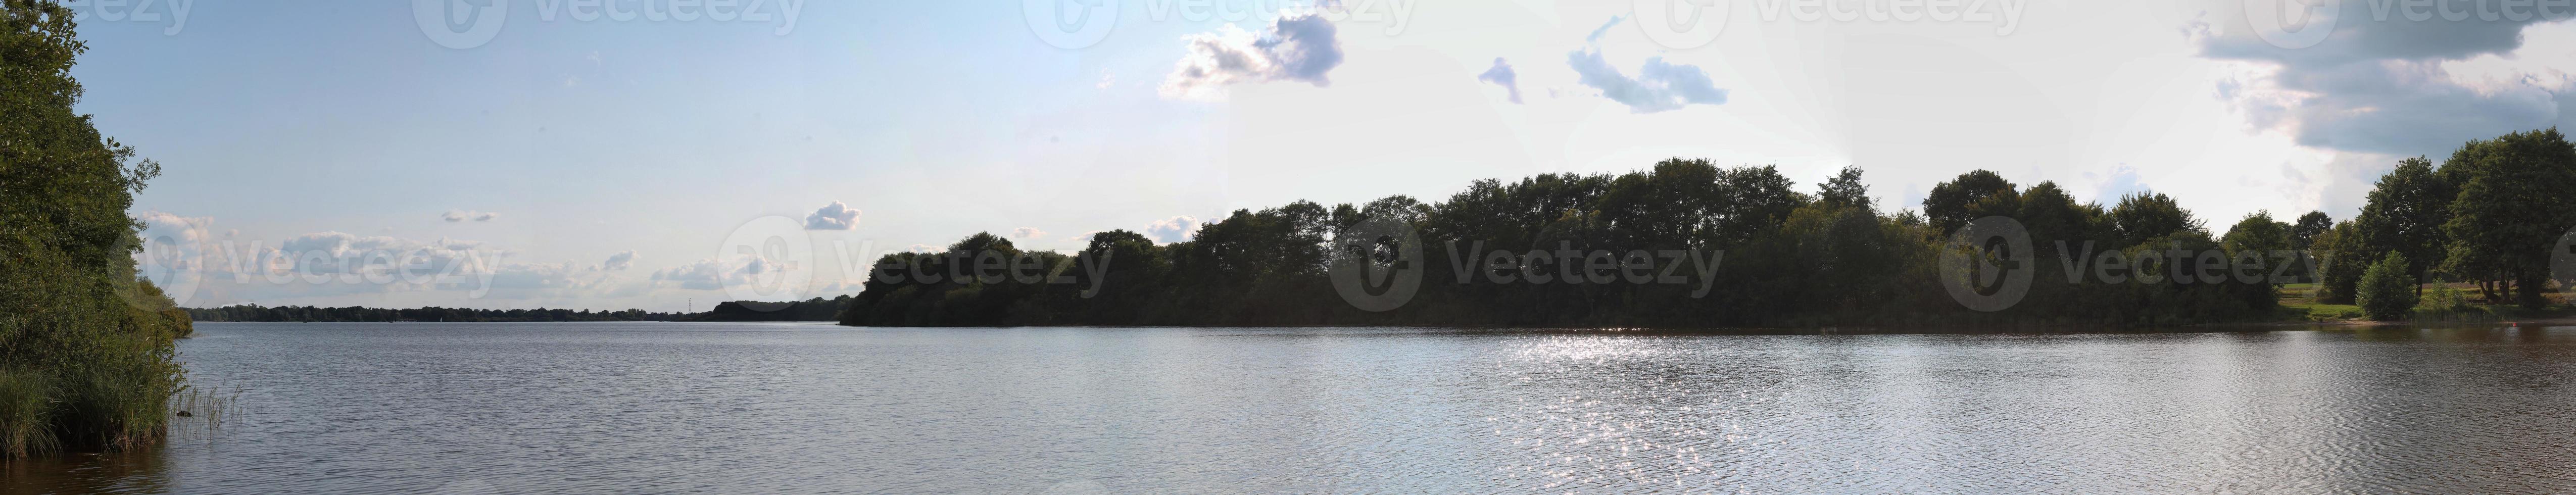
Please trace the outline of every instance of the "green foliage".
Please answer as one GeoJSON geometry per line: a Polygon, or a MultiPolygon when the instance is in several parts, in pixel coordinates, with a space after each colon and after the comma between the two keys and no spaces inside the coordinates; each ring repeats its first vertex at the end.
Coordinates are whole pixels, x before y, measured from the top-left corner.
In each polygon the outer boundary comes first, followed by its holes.
{"type": "MultiPolygon", "coordinates": [[[[1978,313],[1957,303],[1941,285],[1938,257],[1947,233],[1911,210],[1881,214],[1868,204],[1858,169],[1847,169],[1805,195],[1773,167],[1719,168],[1701,160],[1673,159],[1638,172],[1604,175],[1543,174],[1514,181],[1482,180],[1434,205],[1403,196],[1329,207],[1304,201],[1266,210],[1242,210],[1205,226],[1189,241],[1161,244],[1124,230],[1096,234],[1085,251],[1069,256],[1032,252],[1053,273],[1074,278],[1071,284],[1028,284],[917,275],[947,273],[976,249],[999,248],[991,236],[977,235],[941,253],[898,253],[879,260],[863,291],[842,314],[842,324],[864,326],[1134,325],[1256,326],[1303,325],[1629,326],[1688,327],[1886,324],[2035,325],[2154,325],[2235,320],[2273,315],[2278,295],[2268,284],[2178,284],[2097,280],[2089,269],[2070,275],[2058,258],[2124,250],[2136,256],[2165,258],[2167,249],[2214,250],[2220,245],[2168,199],[2153,209],[2175,227],[2138,245],[2107,242],[2113,223],[2100,205],[2078,203],[2057,185],[2044,182],[2020,192],[1992,172],[1973,172],[1941,186],[1925,208],[1957,222],[1989,215],[2012,216],[2027,224],[2041,256],[2032,262],[2037,282],[2025,302],[1998,313],[1978,313]],[[1392,218],[1414,224],[1423,241],[1422,290],[1404,307],[1380,314],[1361,311],[1341,300],[1327,279],[1331,260],[1374,253],[1386,240],[1352,238],[1350,230],[1369,218],[1392,218]],[[1679,284],[1494,282],[1488,254],[1497,251],[1555,256],[1656,257],[1656,264],[1681,263],[1679,284]],[[1662,250],[1724,251],[1717,271],[1703,276],[1686,262],[1652,256],[1662,250]]],[[[1505,260],[1504,272],[1520,272],[1515,260],[1505,260]]],[[[2174,269],[2198,268],[2196,260],[2183,260],[2174,269]]]]}
{"type": "Polygon", "coordinates": [[[53,387],[51,377],[46,373],[34,370],[0,369],[0,458],[22,457],[53,452],[57,447],[50,418],[53,412],[53,387]]]}
{"type": "Polygon", "coordinates": [[[1862,170],[1857,167],[1846,167],[1819,187],[1819,201],[1831,207],[1855,207],[1867,210],[1874,210],[1873,200],[1869,197],[1866,185],[1861,182],[1862,170]]]}
{"type": "MultiPolygon", "coordinates": [[[[557,309],[512,309],[508,310],[431,307],[408,309],[291,306],[269,307],[246,304],[214,308],[187,308],[184,314],[195,321],[216,322],[590,322],[617,321],[678,321],[701,315],[649,312],[639,309],[604,311],[557,309]]],[[[830,306],[838,309],[834,302],[818,298],[807,302],[817,307],[830,306]]],[[[815,317],[796,321],[825,321],[829,318],[815,317]]],[[[811,315],[813,310],[796,314],[811,315]]],[[[750,303],[755,304],[791,304],[787,303],[750,303]]]]}
{"type": "Polygon", "coordinates": [[[1994,172],[1980,169],[1964,173],[1950,181],[1935,185],[1923,201],[1923,212],[1935,232],[1951,232],[1976,219],[2008,211],[2018,196],[2017,186],[1994,172]]]}
{"type": "Polygon", "coordinates": [[[2370,318],[2384,321],[2401,319],[2412,311],[2418,304],[2417,281],[2409,271],[2410,264],[2402,253],[2391,251],[2380,261],[2371,265],[2363,274],[2358,285],[2358,304],[2370,318]]]}
{"type": "Polygon", "coordinates": [[[161,171],[152,160],[135,161],[133,150],[101,136],[87,117],[73,111],[83,90],[69,75],[74,59],[87,49],[74,35],[74,13],[50,0],[0,0],[0,89],[0,143],[0,357],[1,382],[0,434],[8,435],[5,455],[37,454],[52,446],[74,449],[119,449],[157,441],[167,418],[160,415],[165,401],[183,382],[172,339],[189,334],[189,322],[158,289],[137,278],[133,259],[140,225],[126,215],[134,194],[161,171]],[[29,404],[43,403],[42,411],[31,413],[29,404]],[[27,437],[40,430],[51,439],[27,437]]]}
{"type": "Polygon", "coordinates": [[[2335,223],[2327,213],[2319,211],[2312,211],[2299,217],[2289,231],[2290,249],[2301,250],[2309,250],[2319,244],[2319,240],[2331,231],[2335,223]]]}
{"type": "Polygon", "coordinates": [[[2373,255],[2393,251],[2403,254],[2413,263],[2405,271],[2418,280],[2425,279],[2432,264],[2443,258],[2447,239],[2441,227],[2450,217],[2448,204],[2458,192],[2453,183],[2433,170],[2431,162],[2420,157],[2406,159],[2378,181],[2366,204],[2354,221],[2360,249],[2373,255]]]}
{"type": "Polygon", "coordinates": [[[2447,202],[2449,216],[2439,229],[2451,239],[2446,250],[2432,254],[2444,256],[2443,267],[2452,273],[2481,280],[2490,302],[2509,298],[2532,310],[2548,304],[2541,292],[2549,279],[2552,246],[2576,221],[2576,183],[2576,147],[2554,128],[2545,130],[2513,133],[2491,140],[2473,142],[2463,148],[2444,168],[2444,176],[2459,182],[2458,194],[2447,202]]]}
{"type": "Polygon", "coordinates": [[[2233,226],[2220,240],[2224,248],[2231,253],[2248,251],[2259,252],[2291,249],[2293,244],[2291,236],[2293,226],[2274,220],[2267,211],[2259,211],[2249,215],[2233,226]]]}
{"type": "Polygon", "coordinates": [[[2367,267],[2376,260],[2372,258],[2364,240],[2353,222],[2348,221],[2337,224],[2327,235],[2319,237],[2316,251],[2320,251],[2323,271],[2318,296],[2319,302],[2330,304],[2349,304],[2356,301],[2358,283],[2367,267]]]}
{"type": "Polygon", "coordinates": [[[2109,211],[2112,233],[2121,245],[2136,245],[2146,243],[2149,239],[2177,235],[2208,235],[2205,225],[2170,197],[2160,193],[2140,192],[2126,195],[2109,211]]]}
{"type": "Polygon", "coordinates": [[[2465,293],[2457,288],[2452,286],[2447,279],[2438,279],[2430,290],[2426,290],[2419,305],[2421,309],[2437,313],[2446,313],[2472,308],[2465,293]]]}

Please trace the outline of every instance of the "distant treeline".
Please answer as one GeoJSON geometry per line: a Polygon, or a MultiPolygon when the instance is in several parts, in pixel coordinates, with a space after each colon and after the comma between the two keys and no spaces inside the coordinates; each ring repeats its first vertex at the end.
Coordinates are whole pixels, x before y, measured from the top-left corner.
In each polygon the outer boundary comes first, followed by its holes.
{"type": "Polygon", "coordinates": [[[237,305],[217,308],[190,308],[186,311],[196,321],[205,322],[561,322],[632,321],[677,321],[688,315],[681,313],[658,313],[635,309],[619,311],[601,311],[557,309],[520,309],[504,310],[430,307],[411,309],[391,309],[356,307],[327,307],[293,306],[269,307],[254,305],[237,305]]]}
{"type": "Polygon", "coordinates": [[[833,299],[815,298],[803,301],[779,302],[734,301],[721,303],[708,312],[687,316],[687,321],[771,321],[780,322],[835,321],[839,312],[854,298],[848,294],[833,299]]]}
{"type": "MultiPolygon", "coordinates": [[[[1162,245],[1126,230],[1097,233],[1081,253],[1022,252],[1004,237],[977,233],[939,253],[899,253],[882,258],[840,323],[859,326],[1175,325],[1269,326],[1354,324],[1464,326],[1703,327],[1869,325],[2170,325],[2279,318],[2277,284],[2324,279],[2327,301],[2350,300],[2364,268],[2394,251],[2413,261],[2416,282],[2440,277],[2479,282],[2488,300],[2541,305],[2552,242],[2576,220],[2576,150],[2554,128],[2470,143],[2438,172],[2419,157],[2383,178],[2359,219],[2339,223],[2316,211],[2287,222],[2256,212],[2217,234],[2168,196],[2151,192],[2128,194],[2109,205],[2080,202],[2052,181],[2022,187],[1991,171],[1971,171],[1932,188],[1918,211],[1880,212],[1852,167],[1805,193],[1772,166],[1720,169],[1703,160],[1668,159],[1644,171],[1613,175],[1544,174],[1512,182],[1481,180],[1438,204],[1397,195],[1360,205],[1299,202],[1259,211],[1241,210],[1203,227],[1190,241],[1162,245]],[[1990,215],[2012,218],[2033,240],[2028,295],[2001,311],[1979,311],[1955,299],[1941,278],[1943,253],[1970,252],[1950,245],[1952,234],[1990,215]],[[1351,235],[1371,218],[1393,218],[1418,232],[1423,275],[1419,293],[1392,311],[1365,312],[1338,296],[1329,273],[1337,258],[1384,264],[1397,245],[1391,237],[1351,235]],[[1562,269],[1600,255],[1631,259],[1638,253],[1655,269],[1584,274],[1562,269]],[[1720,268],[1709,274],[1665,252],[1721,253],[1720,268]],[[1501,282],[1498,276],[1545,275],[1555,283],[1501,282]]],[[[1981,296],[1995,294],[1994,278],[1967,282],[1981,296]]],[[[1992,261],[2004,258],[1983,246],[1966,260],[1992,261]]]]}
{"type": "Polygon", "coordinates": [[[556,309],[512,309],[508,310],[431,307],[411,309],[389,309],[385,308],[239,305],[214,308],[187,308],[186,313],[198,322],[603,322],[626,321],[834,321],[838,312],[849,303],[851,296],[844,295],[834,299],[816,298],[804,301],[774,302],[738,301],[720,303],[710,311],[699,313],[653,312],[638,309],[607,311],[556,309]]]}

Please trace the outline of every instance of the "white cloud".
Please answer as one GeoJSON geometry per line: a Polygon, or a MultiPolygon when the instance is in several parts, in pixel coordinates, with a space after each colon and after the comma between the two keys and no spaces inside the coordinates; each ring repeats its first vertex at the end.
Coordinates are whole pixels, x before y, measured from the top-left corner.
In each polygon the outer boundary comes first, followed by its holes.
{"type": "Polygon", "coordinates": [[[1517,104],[1523,103],[1519,87],[1517,83],[1517,74],[1504,58],[1496,57],[1493,67],[1478,76],[1478,81],[1499,85],[1507,91],[1508,101],[1517,104]]]}
{"type": "Polygon", "coordinates": [[[632,267],[634,261],[637,255],[635,251],[630,250],[610,255],[600,266],[602,270],[611,271],[616,271],[625,270],[632,267]]]}
{"type": "Polygon", "coordinates": [[[1224,88],[1233,84],[1276,81],[1304,82],[1320,87],[1329,85],[1327,73],[1342,63],[1344,57],[1333,23],[1316,13],[1299,14],[1282,12],[1275,22],[1258,33],[1246,31],[1232,24],[1225,25],[1218,32],[1193,35],[1186,38],[1189,52],[1163,82],[1159,93],[1168,98],[1207,99],[1223,95],[1224,88]]]}
{"type": "Polygon", "coordinates": [[[656,271],[649,278],[656,282],[670,282],[685,290],[722,290],[728,285],[740,286],[753,283],[755,277],[783,267],[783,263],[756,256],[734,256],[721,259],[705,259],[675,267],[656,271]]]}
{"type": "Polygon", "coordinates": [[[1146,227],[1142,233],[1158,242],[1166,243],[1188,241],[1200,228],[1203,224],[1194,217],[1183,215],[1157,221],[1146,227]]]}
{"type": "Polygon", "coordinates": [[[455,223],[470,220],[477,222],[487,222],[496,219],[499,215],[498,213],[473,211],[469,210],[452,210],[442,215],[442,219],[447,222],[455,223]]]}
{"type": "Polygon", "coordinates": [[[1635,113],[1655,113],[1680,109],[1691,104],[1722,105],[1727,101],[1727,91],[1716,87],[1710,77],[1698,67],[1691,65],[1666,63],[1662,57],[1647,58],[1637,77],[1631,78],[1609,65],[1596,48],[1569,53],[1569,64],[1580,76],[1579,83],[1602,91],[1602,96],[1628,106],[1635,113]]]}
{"type": "Polygon", "coordinates": [[[1019,227],[1012,231],[1011,237],[1019,239],[1036,239],[1045,237],[1047,233],[1039,229],[1031,227],[1019,227]]]}
{"type": "Polygon", "coordinates": [[[852,230],[857,227],[861,212],[850,208],[842,202],[835,201],[810,214],[806,221],[806,230],[852,230]]]}

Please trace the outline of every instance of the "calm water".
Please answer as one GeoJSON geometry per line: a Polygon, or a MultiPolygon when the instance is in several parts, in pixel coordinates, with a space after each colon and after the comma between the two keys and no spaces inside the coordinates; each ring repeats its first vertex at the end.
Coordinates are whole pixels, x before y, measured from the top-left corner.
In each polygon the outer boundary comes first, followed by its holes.
{"type": "Polygon", "coordinates": [[[186,434],[154,453],[7,468],[11,492],[325,493],[746,492],[1034,493],[1375,492],[2127,493],[2576,492],[2576,328],[2293,331],[2207,334],[1758,336],[1371,329],[848,329],[818,325],[589,324],[201,324],[202,336],[180,345],[198,380],[240,387],[240,409],[217,434],[186,434]]]}

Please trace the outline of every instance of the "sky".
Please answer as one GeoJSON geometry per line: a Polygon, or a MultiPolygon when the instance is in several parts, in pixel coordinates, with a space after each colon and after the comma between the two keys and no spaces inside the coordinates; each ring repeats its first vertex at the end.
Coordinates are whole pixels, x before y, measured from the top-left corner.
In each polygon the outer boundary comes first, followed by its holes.
{"type": "Polygon", "coordinates": [[[2349,219],[2374,179],[2408,156],[2443,157],[2467,140],[2560,124],[2576,56],[2576,6],[2497,0],[1653,0],[1594,2],[1515,0],[1056,0],[945,2],[475,0],[227,2],[73,1],[89,51],[75,70],[98,128],[167,170],[136,198],[135,215],[151,224],[144,269],[187,306],[258,305],[703,310],[718,301],[855,294],[866,263],[889,250],[936,249],[980,231],[1012,237],[1023,248],[1074,250],[1093,232],[1126,228],[1166,242],[1185,240],[1199,222],[1303,199],[1331,205],[1402,194],[1439,202],[1476,179],[1637,171],[1668,157],[1705,158],[1724,166],[1774,165],[1809,188],[1843,166],[1859,166],[1882,208],[1914,208],[1933,185],[1972,169],[1991,169],[2022,185],[2054,180],[2082,200],[2110,202],[2131,191],[2168,193],[2217,230],[2259,210],[2285,220],[2313,209],[2349,219]]]}

